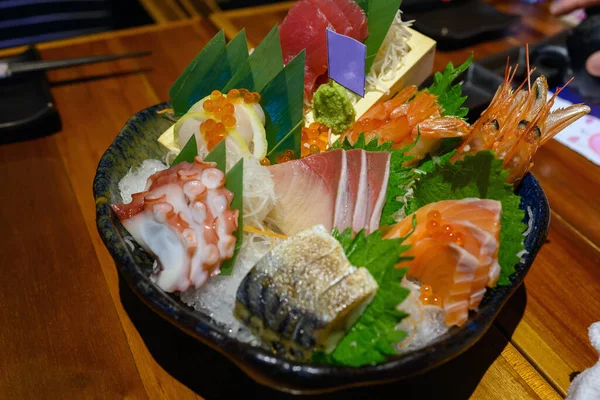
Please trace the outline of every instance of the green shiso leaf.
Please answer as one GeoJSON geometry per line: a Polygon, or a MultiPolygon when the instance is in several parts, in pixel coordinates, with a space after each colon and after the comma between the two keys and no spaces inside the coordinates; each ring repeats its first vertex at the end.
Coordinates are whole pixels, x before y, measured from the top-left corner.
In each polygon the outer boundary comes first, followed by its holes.
{"type": "Polygon", "coordinates": [[[176,115],[182,115],[189,110],[192,105],[210,93],[210,89],[206,94],[206,85],[203,84],[204,78],[208,72],[215,68],[219,65],[219,61],[225,53],[225,36],[223,31],[219,31],[204,47],[200,52],[192,61],[171,87],[169,90],[169,95],[176,115]]]}
{"type": "Polygon", "coordinates": [[[204,159],[204,161],[210,162],[214,162],[217,164],[217,168],[222,171],[226,173],[226,141],[222,139],[204,159]]]}
{"type": "Polygon", "coordinates": [[[471,65],[473,58],[473,52],[470,57],[462,64],[455,69],[450,61],[442,73],[438,72],[434,73],[434,81],[431,86],[427,89],[430,93],[436,95],[438,104],[442,107],[443,111],[442,115],[447,116],[456,116],[462,118],[466,116],[468,112],[468,108],[461,107],[468,96],[462,96],[462,86],[459,84],[452,86],[452,82],[467,69],[471,65]]]}
{"type": "Polygon", "coordinates": [[[278,30],[276,25],[272,29],[254,51],[239,67],[233,76],[227,83],[223,89],[223,93],[235,88],[244,88],[252,91],[261,92],[266,85],[275,78],[278,73],[283,69],[283,60],[278,30]]]}
{"type": "Polygon", "coordinates": [[[197,145],[195,135],[192,135],[184,147],[173,161],[171,164],[171,167],[181,162],[185,161],[190,163],[194,161],[194,159],[198,154],[197,149],[197,145]]]}
{"type": "Polygon", "coordinates": [[[400,6],[402,0],[368,0],[368,4],[365,0],[357,2],[365,11],[367,15],[368,30],[369,34],[365,42],[367,48],[366,55],[366,73],[368,73],[386,36],[400,6]]]}
{"type": "Polygon", "coordinates": [[[231,275],[239,252],[242,246],[243,234],[243,157],[226,173],[225,188],[232,192],[233,194],[231,205],[231,210],[238,210],[238,228],[233,234],[236,239],[235,249],[232,258],[224,261],[221,265],[221,275],[231,275]]]}
{"type": "Polygon", "coordinates": [[[348,258],[352,265],[367,268],[378,284],[379,288],[374,298],[355,324],[341,341],[332,353],[328,355],[321,352],[315,354],[313,361],[356,367],[383,362],[388,356],[397,354],[394,344],[403,340],[406,336],[406,332],[394,329],[397,325],[407,314],[396,310],[397,305],[403,302],[411,291],[399,285],[407,270],[395,268],[395,264],[407,258],[399,256],[410,247],[402,244],[403,238],[386,240],[382,238],[380,231],[376,231],[366,237],[362,231],[352,238],[351,228],[341,233],[334,231],[333,235],[340,241],[348,258]]]}
{"type": "Polygon", "coordinates": [[[514,193],[513,186],[506,183],[508,171],[502,169],[502,160],[495,158],[492,152],[484,151],[473,155],[467,155],[463,161],[437,163],[431,168],[431,172],[424,175],[416,183],[414,189],[414,197],[408,201],[406,213],[410,214],[427,204],[443,200],[471,198],[482,198],[498,200],[502,203],[501,230],[499,256],[499,263],[501,267],[501,273],[498,285],[506,285],[510,283],[509,276],[515,271],[514,267],[519,261],[518,253],[524,248],[522,232],[527,228],[523,222],[524,212],[519,208],[520,197],[514,193]]]}
{"type": "Polygon", "coordinates": [[[268,144],[267,156],[273,164],[278,155],[289,149],[294,151],[295,155],[300,156],[301,134],[303,123],[304,70],[305,50],[302,50],[293,60],[289,62],[283,70],[270,82],[262,89],[260,104],[265,112],[266,122],[265,127],[268,144]]]}
{"type": "Polygon", "coordinates": [[[333,144],[332,148],[341,148],[345,150],[360,149],[368,151],[386,151],[390,152],[390,171],[385,201],[380,222],[380,225],[390,225],[396,222],[393,215],[401,209],[405,204],[399,199],[406,194],[410,183],[415,180],[418,176],[413,168],[404,166],[404,164],[412,159],[412,157],[404,155],[415,145],[413,144],[398,150],[391,150],[393,142],[386,142],[378,144],[378,138],[373,138],[370,142],[366,143],[365,138],[362,132],[355,143],[351,144],[347,139],[341,142],[337,141],[333,144]]]}

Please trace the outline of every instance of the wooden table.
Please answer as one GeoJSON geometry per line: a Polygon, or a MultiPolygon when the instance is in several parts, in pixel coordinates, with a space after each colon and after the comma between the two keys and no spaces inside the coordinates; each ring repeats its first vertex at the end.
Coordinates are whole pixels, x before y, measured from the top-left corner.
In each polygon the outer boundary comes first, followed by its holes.
{"type": "MultiPolygon", "coordinates": [[[[152,49],[153,55],[145,59],[127,60],[50,72],[52,91],[63,120],[63,130],[57,134],[37,140],[0,146],[0,247],[0,398],[174,398],[285,398],[289,397],[256,384],[222,357],[176,329],[146,308],[119,278],[113,262],[97,234],[91,185],[99,158],[128,118],[139,110],[168,99],[168,88],[185,66],[218,29],[207,21],[191,20],[40,45],[42,56],[47,59],[152,49]]],[[[474,347],[451,362],[427,374],[402,383],[338,393],[324,398],[395,398],[412,395],[428,398],[463,398],[486,399],[559,398],[567,392],[570,375],[594,364],[596,356],[587,339],[587,327],[600,316],[600,299],[596,296],[600,278],[600,208],[594,202],[600,193],[600,169],[554,141],[537,154],[535,172],[546,191],[553,207],[551,232],[524,284],[508,303],[491,329],[474,347]]],[[[254,10],[214,15],[212,19],[230,35],[244,23],[250,39],[257,42],[285,13],[282,5],[261,10],[261,18],[252,18],[254,10]]],[[[479,45],[476,55],[498,51],[523,39],[517,31],[512,39],[479,45]]],[[[437,65],[464,57],[462,53],[438,54],[437,65]]],[[[532,29],[525,27],[527,41],[532,39],[532,29]]]]}

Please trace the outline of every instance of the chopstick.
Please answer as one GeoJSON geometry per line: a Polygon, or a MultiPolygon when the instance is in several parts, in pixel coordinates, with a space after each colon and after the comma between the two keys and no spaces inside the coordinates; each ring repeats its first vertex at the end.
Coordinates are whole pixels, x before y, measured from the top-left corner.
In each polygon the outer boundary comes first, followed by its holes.
{"type": "Polygon", "coordinates": [[[77,66],[97,63],[129,58],[136,58],[150,55],[151,51],[145,51],[141,52],[113,55],[97,56],[77,58],[58,60],[52,60],[46,61],[42,60],[38,61],[8,62],[0,62],[0,78],[6,78],[14,74],[19,73],[38,71],[44,71],[77,66]]]}

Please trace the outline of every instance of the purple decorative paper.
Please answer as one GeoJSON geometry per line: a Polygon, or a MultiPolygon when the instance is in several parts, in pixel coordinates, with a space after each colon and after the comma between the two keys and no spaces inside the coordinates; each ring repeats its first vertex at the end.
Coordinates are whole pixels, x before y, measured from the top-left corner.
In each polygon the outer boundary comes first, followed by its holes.
{"type": "Polygon", "coordinates": [[[366,46],[362,43],[350,37],[339,34],[331,30],[327,29],[328,65],[328,72],[329,78],[334,80],[339,84],[359,95],[364,98],[365,92],[365,86],[366,78],[365,74],[366,46]]]}

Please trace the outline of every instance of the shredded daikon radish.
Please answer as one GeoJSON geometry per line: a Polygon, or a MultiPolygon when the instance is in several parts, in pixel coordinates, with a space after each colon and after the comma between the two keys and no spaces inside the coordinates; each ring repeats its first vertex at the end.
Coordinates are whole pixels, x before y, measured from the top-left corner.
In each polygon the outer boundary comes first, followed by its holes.
{"type": "Polygon", "coordinates": [[[378,91],[386,93],[390,91],[382,84],[391,80],[404,62],[404,58],[410,49],[408,45],[408,41],[411,35],[407,28],[411,25],[413,21],[403,22],[401,18],[401,11],[399,10],[396,15],[372,65],[372,66],[366,78],[367,83],[366,87],[367,91],[378,91]]]}
{"type": "Polygon", "coordinates": [[[525,259],[524,257],[530,253],[526,250],[524,249],[515,255],[518,257],[519,257],[521,263],[522,263],[526,260],[525,259]]]}
{"type": "Polygon", "coordinates": [[[527,225],[528,225],[527,229],[523,232],[523,236],[528,236],[531,231],[533,230],[534,222],[534,218],[532,210],[530,206],[527,206],[528,220],[527,225]]]}

